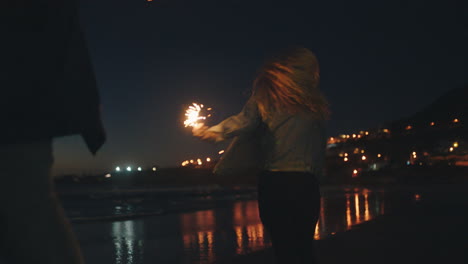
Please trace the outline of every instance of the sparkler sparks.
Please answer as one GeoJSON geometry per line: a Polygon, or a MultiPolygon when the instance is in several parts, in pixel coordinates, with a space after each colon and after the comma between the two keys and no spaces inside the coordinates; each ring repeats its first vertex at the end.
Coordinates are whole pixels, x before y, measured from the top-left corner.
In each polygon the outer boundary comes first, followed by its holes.
{"type": "MultiPolygon", "coordinates": [[[[200,115],[201,112],[205,105],[201,104],[194,103],[186,110],[185,117],[186,115],[186,119],[184,122],[185,127],[199,127],[204,125],[204,123],[199,121],[206,120],[207,116],[200,115]]],[[[208,108],[209,111],[212,108],[208,108]]],[[[212,115],[208,115],[208,117],[210,116],[212,115]]]]}

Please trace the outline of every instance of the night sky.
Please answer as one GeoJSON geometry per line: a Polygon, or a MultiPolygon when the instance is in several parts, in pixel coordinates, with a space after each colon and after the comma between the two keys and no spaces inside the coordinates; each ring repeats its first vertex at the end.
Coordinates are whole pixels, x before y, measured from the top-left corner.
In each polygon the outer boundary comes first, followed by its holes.
{"type": "Polygon", "coordinates": [[[98,0],[81,0],[81,17],[95,69],[103,105],[103,118],[109,139],[95,158],[90,155],[80,137],[76,136],[57,139],[55,143],[55,173],[106,172],[118,165],[149,166],[153,165],[174,166],[189,158],[215,157],[227,144],[215,145],[200,141],[191,136],[191,131],[182,124],[185,108],[193,102],[200,102],[214,109],[213,124],[239,111],[248,97],[256,71],[267,56],[277,50],[290,45],[303,45],[317,54],[321,67],[321,87],[330,102],[332,114],[328,131],[330,136],[358,131],[413,114],[448,90],[468,84],[466,63],[468,59],[467,4],[456,0],[434,1],[356,1],[342,0],[315,1],[199,0],[98,0]]]}

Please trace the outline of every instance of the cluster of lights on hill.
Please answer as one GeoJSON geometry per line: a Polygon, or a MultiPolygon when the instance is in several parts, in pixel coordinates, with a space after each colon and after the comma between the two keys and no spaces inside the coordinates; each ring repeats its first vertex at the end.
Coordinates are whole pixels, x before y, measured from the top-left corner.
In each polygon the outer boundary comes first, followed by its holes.
{"type": "MultiPolygon", "coordinates": [[[[199,159],[194,159],[183,161],[181,164],[181,166],[185,167],[186,166],[191,165],[189,164],[196,165],[203,165],[203,163],[202,159],[198,158],[199,159]]],[[[207,163],[211,162],[211,158],[209,157],[208,157],[205,159],[207,163]]]]}
{"type": "MultiPolygon", "coordinates": [[[[186,160],[181,163],[181,166],[184,167],[191,165],[192,166],[201,166],[204,164],[210,163],[213,162],[212,158],[208,157],[204,159],[200,158],[186,160]]],[[[222,155],[224,152],[224,150],[221,150],[217,153],[220,155],[222,155]]]]}
{"type": "MultiPolygon", "coordinates": [[[[332,144],[340,143],[345,142],[350,139],[359,139],[372,135],[369,131],[360,131],[359,133],[353,134],[342,134],[337,137],[330,137],[327,142],[329,145],[332,144]]],[[[380,129],[376,132],[374,133],[379,133],[390,134],[390,130],[386,128],[382,128],[384,129],[380,129]]],[[[455,118],[451,120],[451,123],[456,124],[460,124],[460,119],[456,118],[455,118]]],[[[405,130],[409,131],[410,130],[414,129],[413,125],[409,124],[405,126],[405,130]]],[[[431,122],[430,121],[429,126],[433,127],[436,126],[436,122],[431,122]]]]}
{"type": "MultiPolygon", "coordinates": [[[[372,154],[366,153],[365,148],[355,148],[351,151],[342,151],[337,153],[344,163],[348,163],[353,162],[353,164],[360,165],[368,164],[371,170],[373,165],[375,170],[379,164],[384,162],[390,157],[386,154],[382,153],[375,153],[375,149],[372,154]]],[[[363,139],[366,137],[378,137],[383,135],[390,136],[392,132],[387,127],[382,129],[379,129],[373,132],[365,131],[360,131],[359,133],[351,134],[342,134],[337,137],[330,137],[327,143],[329,148],[335,147],[339,143],[343,143],[354,140],[363,139]]],[[[407,165],[422,165],[422,160],[429,158],[430,154],[424,151],[418,154],[417,151],[410,151],[408,160],[406,162],[407,165]]],[[[445,153],[454,153],[457,148],[461,145],[458,141],[454,141],[445,149],[445,153]]],[[[415,129],[413,125],[409,124],[408,125],[401,127],[402,131],[409,131],[415,129]]],[[[362,168],[352,169],[352,177],[357,177],[362,170],[362,168]]],[[[459,118],[453,118],[449,123],[458,125],[462,123],[459,118]]],[[[436,126],[436,122],[429,122],[427,128],[436,126]]]]}

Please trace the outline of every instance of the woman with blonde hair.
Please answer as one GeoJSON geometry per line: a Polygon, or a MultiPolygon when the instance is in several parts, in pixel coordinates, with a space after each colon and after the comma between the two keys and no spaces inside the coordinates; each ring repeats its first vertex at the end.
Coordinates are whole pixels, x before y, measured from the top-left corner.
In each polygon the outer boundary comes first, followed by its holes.
{"type": "Polygon", "coordinates": [[[319,178],[323,176],[326,142],[326,121],[329,115],[328,103],[319,89],[319,66],[316,56],[309,50],[300,46],[286,50],[271,58],[261,68],[254,82],[252,95],[240,113],[230,117],[215,126],[194,129],[193,134],[199,138],[217,142],[236,137],[255,133],[262,131],[261,141],[264,155],[261,171],[258,176],[258,192],[259,212],[263,224],[270,235],[277,263],[315,263],[313,248],[314,233],[320,210],[319,178]]]}

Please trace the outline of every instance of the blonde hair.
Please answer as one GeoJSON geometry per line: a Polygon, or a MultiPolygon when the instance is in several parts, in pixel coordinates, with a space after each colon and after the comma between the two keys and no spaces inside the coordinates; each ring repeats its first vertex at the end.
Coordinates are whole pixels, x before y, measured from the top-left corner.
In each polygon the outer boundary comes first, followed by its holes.
{"type": "Polygon", "coordinates": [[[253,89],[253,94],[258,106],[259,112],[264,119],[267,118],[277,111],[287,112],[291,114],[313,112],[323,119],[327,119],[329,115],[329,111],[328,102],[319,89],[319,66],[317,58],[310,50],[300,47],[290,48],[269,60],[264,64],[254,82],[253,89]]]}

